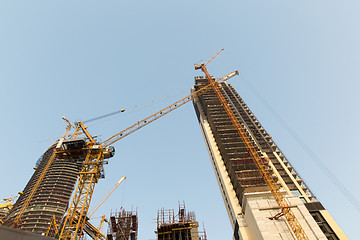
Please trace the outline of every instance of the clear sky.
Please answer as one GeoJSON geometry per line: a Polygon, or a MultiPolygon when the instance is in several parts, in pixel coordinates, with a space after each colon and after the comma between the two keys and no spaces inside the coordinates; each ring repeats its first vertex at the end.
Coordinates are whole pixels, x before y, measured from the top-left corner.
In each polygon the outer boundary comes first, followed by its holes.
{"type": "MultiPolygon", "coordinates": [[[[1,133],[0,148],[1,152],[0,197],[5,198],[22,190],[33,172],[33,167],[37,159],[54,141],[43,140],[60,137],[67,126],[60,117],[65,116],[72,121],[85,120],[125,108],[126,113],[89,124],[89,132],[104,139],[185,95],[193,84],[195,75],[202,74],[194,70],[193,64],[207,60],[221,48],[226,48],[208,67],[210,73],[217,77],[221,77],[237,69],[242,76],[228,81],[234,86],[317,197],[329,211],[350,239],[357,239],[360,213],[346,198],[323,172],[298,142],[304,142],[320,160],[359,201],[360,197],[359,178],[360,113],[359,109],[360,15],[360,2],[355,0],[285,1],[281,0],[227,1],[202,0],[194,1],[122,1],[118,0],[58,1],[5,1],[0,2],[0,29],[1,133]],[[163,99],[144,107],[133,107],[159,98],[163,99]],[[182,94],[163,98],[183,90],[182,94]]],[[[106,177],[96,187],[93,203],[97,202],[125,174],[127,179],[97,213],[106,214],[121,207],[137,209],[139,218],[139,239],[155,239],[155,221],[158,208],[177,208],[179,201],[185,201],[188,210],[195,211],[200,223],[204,222],[209,240],[231,239],[232,231],[192,104],[187,105],[115,144],[117,153],[106,168],[106,177]]]]}

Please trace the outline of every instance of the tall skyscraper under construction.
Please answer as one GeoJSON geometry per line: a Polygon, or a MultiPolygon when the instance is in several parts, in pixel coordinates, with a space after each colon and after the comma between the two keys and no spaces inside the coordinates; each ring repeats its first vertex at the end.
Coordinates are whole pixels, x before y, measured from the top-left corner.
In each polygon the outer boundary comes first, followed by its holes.
{"type": "MultiPolygon", "coordinates": [[[[233,123],[213,89],[195,99],[193,103],[221,192],[234,233],[233,238],[246,240],[251,239],[296,239],[294,233],[284,217],[278,204],[269,189],[243,140],[239,135],[233,123]]],[[[348,239],[324,207],[316,198],[286,158],[279,148],[232,86],[226,83],[221,83],[219,90],[257,152],[265,161],[264,163],[271,173],[272,178],[278,187],[282,196],[288,201],[291,209],[309,239],[348,239]]],[[[203,87],[209,83],[208,79],[201,77],[195,77],[195,84],[193,91],[203,87]]]]}
{"type": "MultiPolygon", "coordinates": [[[[4,220],[4,226],[16,228],[26,231],[42,234],[46,233],[54,216],[57,224],[59,225],[68,207],[70,198],[74,189],[78,176],[82,166],[83,158],[79,157],[64,159],[55,156],[55,145],[53,145],[40,157],[36,164],[34,173],[22,192],[20,196],[7,216],[4,220]],[[16,217],[21,214],[20,220],[15,223],[16,217]],[[37,180],[42,177],[44,178],[40,181],[37,180]]],[[[82,146],[86,143],[84,139],[77,139],[76,141],[70,140],[65,140],[63,144],[69,148],[82,146]]]]}

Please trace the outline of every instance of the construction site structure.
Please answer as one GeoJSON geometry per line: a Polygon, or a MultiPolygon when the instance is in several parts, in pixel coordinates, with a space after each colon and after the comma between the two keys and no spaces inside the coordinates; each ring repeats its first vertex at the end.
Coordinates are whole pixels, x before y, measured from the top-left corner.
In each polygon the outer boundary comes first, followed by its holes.
{"type": "Polygon", "coordinates": [[[110,217],[109,228],[107,236],[107,240],[136,240],[138,235],[138,220],[137,211],[127,211],[124,209],[120,210],[122,211],[115,212],[110,214],[110,217]]]}
{"type": "MultiPolygon", "coordinates": [[[[310,190],[283,154],[270,135],[263,127],[244,101],[230,84],[222,83],[213,90],[207,92],[192,101],[194,106],[209,154],[233,230],[233,239],[255,239],[348,239],[327,211],[310,190]],[[297,225],[295,229],[291,225],[294,220],[297,225]],[[278,204],[283,199],[287,205],[278,204]],[[265,169],[266,174],[259,168],[265,169]],[[288,216],[289,210],[293,215],[288,216]],[[259,157],[254,160],[254,155],[259,157]],[[269,185],[269,181],[274,183],[269,185]]],[[[205,77],[195,77],[194,91],[208,84],[211,80],[209,75],[205,77]]]]}
{"type": "Polygon", "coordinates": [[[83,235],[83,231],[90,233],[98,235],[99,233],[88,221],[88,211],[95,186],[99,179],[104,177],[104,164],[107,164],[107,159],[113,157],[116,149],[111,145],[134,132],[189,102],[198,96],[211,89],[211,86],[220,82],[223,82],[239,74],[235,71],[198,90],[167,107],[132,125],[124,130],[117,133],[106,140],[100,143],[87,131],[87,127],[81,122],[72,123],[64,117],[63,118],[68,124],[64,135],[52,146],[44,153],[34,168],[35,172],[23,191],[22,190],[21,195],[11,211],[5,219],[5,226],[16,228],[41,234],[46,234],[53,224],[54,220],[59,221],[54,225],[59,226],[59,239],[78,239],[83,235]],[[75,193],[69,205],[69,201],[76,182],[75,193]],[[68,135],[69,131],[73,128],[75,129],[73,133],[68,135]],[[66,210],[68,212],[63,219],[66,210]]]}
{"type": "Polygon", "coordinates": [[[7,216],[13,205],[11,203],[7,202],[8,203],[1,203],[0,206],[0,223],[3,223],[4,218],[7,216]]]}
{"type": "MultiPolygon", "coordinates": [[[[196,77],[192,94],[138,122],[100,143],[88,131],[82,122],[72,123],[63,117],[68,124],[65,134],[43,154],[34,168],[35,172],[11,210],[4,220],[4,225],[45,235],[53,225],[59,228],[59,239],[80,239],[85,232],[94,239],[105,238],[100,231],[88,222],[89,207],[96,183],[104,176],[104,166],[109,158],[114,156],[115,150],[112,144],[176,109],[188,102],[193,101],[202,132],[207,146],[230,220],[234,231],[234,239],[347,239],[345,235],[293,168],[270,136],[265,130],[248,107],[232,87],[224,82],[239,73],[236,71],[216,80],[208,73],[206,65],[222,51],[221,50],[205,64],[195,65],[196,70],[201,69],[206,77],[196,77]],[[69,205],[69,201],[76,182],[76,191],[69,205]],[[75,129],[73,134],[67,135],[71,128],[75,129]]],[[[181,208],[176,222],[174,215],[162,213],[166,217],[158,219],[158,227],[157,231],[159,239],[181,239],[192,234],[185,231],[189,226],[181,225],[182,221],[193,222],[191,230],[197,228],[195,219],[181,213],[181,208]],[[166,222],[167,217],[174,222],[166,222]],[[177,230],[185,230],[178,234],[177,230]]],[[[121,229],[131,227],[128,236],[132,239],[136,238],[132,231],[135,225],[126,221],[121,229]]]]}
{"type": "Polygon", "coordinates": [[[69,201],[79,174],[83,160],[83,158],[61,159],[55,156],[55,145],[53,145],[41,156],[34,167],[35,171],[11,210],[4,220],[4,226],[18,228],[23,230],[45,235],[54,216],[57,221],[57,224],[59,224],[68,207],[69,201]],[[22,213],[23,211],[21,220],[15,223],[15,219],[21,211],[22,213]],[[46,174],[41,181],[38,181],[44,171],[46,168],[46,174]]]}
{"type": "Polygon", "coordinates": [[[198,227],[199,229],[199,224],[196,220],[195,213],[193,212],[187,212],[184,204],[179,204],[179,210],[176,216],[174,209],[164,209],[158,210],[157,219],[157,228],[156,232],[158,240],[206,240],[206,234],[205,229],[203,232],[199,232],[198,227]]]}

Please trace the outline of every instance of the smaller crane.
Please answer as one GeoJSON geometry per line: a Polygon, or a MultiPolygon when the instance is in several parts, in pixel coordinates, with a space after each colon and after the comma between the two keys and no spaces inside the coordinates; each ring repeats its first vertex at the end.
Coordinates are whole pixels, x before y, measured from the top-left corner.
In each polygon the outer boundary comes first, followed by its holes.
{"type": "Polygon", "coordinates": [[[92,216],[100,207],[109,197],[117,188],[126,178],[126,176],[123,177],[117,182],[116,183],[113,187],[99,202],[89,213],[88,216],[90,219],[92,216]]]}

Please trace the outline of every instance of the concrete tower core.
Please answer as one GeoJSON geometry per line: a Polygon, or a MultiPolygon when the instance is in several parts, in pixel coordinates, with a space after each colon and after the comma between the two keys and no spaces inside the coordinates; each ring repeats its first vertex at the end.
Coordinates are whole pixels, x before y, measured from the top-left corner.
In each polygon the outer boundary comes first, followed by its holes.
{"type": "MultiPolygon", "coordinates": [[[[279,215],[280,209],[268,188],[250,155],[214,91],[211,90],[195,99],[193,103],[221,192],[234,233],[233,239],[255,240],[264,239],[297,239],[283,216],[279,215]]],[[[258,152],[260,156],[267,156],[269,160],[266,164],[271,169],[273,178],[288,201],[292,210],[309,239],[348,239],[330,215],[312,193],[267,132],[232,86],[226,83],[221,83],[220,91],[258,152]]],[[[195,77],[195,86],[191,91],[195,91],[209,83],[205,77],[195,77]]]]}

